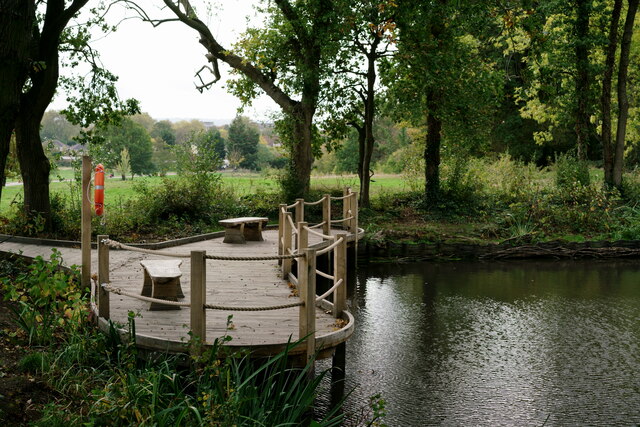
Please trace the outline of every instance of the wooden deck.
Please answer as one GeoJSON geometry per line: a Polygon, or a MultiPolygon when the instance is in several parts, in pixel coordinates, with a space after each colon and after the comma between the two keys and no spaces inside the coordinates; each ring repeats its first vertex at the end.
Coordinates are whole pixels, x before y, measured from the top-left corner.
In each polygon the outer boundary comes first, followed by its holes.
{"type": "MultiPolygon", "coordinates": [[[[226,261],[206,260],[206,301],[211,304],[241,306],[265,306],[285,304],[298,301],[287,281],[283,280],[276,261],[226,261]]],[[[299,309],[296,307],[278,310],[245,312],[238,311],[207,310],[206,329],[207,342],[226,334],[233,337],[228,346],[247,348],[258,354],[272,354],[281,350],[288,341],[298,339],[299,321],[299,309]],[[231,324],[227,327],[228,316],[232,316],[231,324]]],[[[136,340],[138,345],[144,348],[177,352],[186,350],[185,345],[189,338],[190,308],[168,311],[149,311],[149,303],[124,296],[112,294],[110,298],[111,320],[126,327],[128,312],[135,313],[136,340]]],[[[277,254],[278,230],[267,230],[263,233],[265,241],[252,241],[245,244],[222,244],[222,237],[163,249],[168,252],[187,253],[193,250],[204,250],[209,255],[240,256],[265,256],[277,254]]],[[[112,249],[110,253],[110,281],[113,286],[139,294],[143,284],[143,271],[139,261],[145,259],[160,259],[164,257],[112,249]]],[[[331,313],[319,308],[316,312],[316,348],[328,351],[349,338],[354,328],[353,316],[346,312],[346,326],[337,324],[331,313]]],[[[0,251],[20,253],[30,257],[41,255],[47,259],[51,252],[51,246],[7,242],[0,243],[0,251]]],[[[81,264],[81,252],[79,248],[58,248],[62,254],[65,265],[81,264]]],[[[181,267],[182,275],[181,281],[187,303],[190,297],[190,260],[185,258],[181,267]]],[[[94,248],[92,252],[92,273],[97,272],[97,252],[94,248]]],[[[319,243],[319,238],[310,237],[310,244],[319,243]]],[[[350,241],[356,237],[350,234],[350,241]]],[[[333,235],[340,230],[332,230],[333,235]]]]}

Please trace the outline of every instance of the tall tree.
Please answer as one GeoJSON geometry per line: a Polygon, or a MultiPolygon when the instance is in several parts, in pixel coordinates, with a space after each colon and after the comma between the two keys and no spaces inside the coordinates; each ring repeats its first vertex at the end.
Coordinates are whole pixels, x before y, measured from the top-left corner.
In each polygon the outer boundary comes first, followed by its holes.
{"type": "Polygon", "coordinates": [[[618,94],[618,120],[616,132],[616,141],[612,175],[613,183],[616,187],[621,187],[622,183],[622,173],[624,162],[624,155],[627,123],[629,116],[629,102],[627,94],[627,86],[629,62],[634,25],[638,6],[639,0],[628,0],[628,6],[621,43],[617,88],[618,94]]]}
{"type": "MultiPolygon", "coordinates": [[[[23,0],[24,5],[16,5],[16,13],[9,12],[11,8],[0,7],[3,21],[0,31],[6,31],[0,43],[7,46],[0,49],[7,52],[8,61],[2,61],[3,72],[2,84],[7,86],[0,92],[9,94],[7,105],[15,100],[15,93],[19,93],[19,102],[14,113],[5,114],[4,105],[0,117],[0,164],[5,162],[4,140],[7,129],[15,129],[17,151],[24,187],[24,207],[27,213],[40,213],[45,220],[45,227],[50,227],[49,179],[50,165],[43,148],[40,136],[40,125],[44,114],[53,97],[60,82],[60,53],[65,50],[71,59],[67,63],[72,67],[77,65],[81,59],[91,63],[90,86],[81,84],[86,82],[83,77],[62,79],[67,86],[73,86],[81,94],[81,98],[69,96],[73,103],[64,113],[72,123],[86,127],[100,121],[108,121],[120,115],[120,107],[126,106],[131,111],[137,110],[137,102],[129,101],[125,104],[119,103],[114,85],[116,78],[98,65],[97,53],[88,46],[91,25],[102,21],[102,12],[96,10],[87,25],[71,25],[72,21],[87,4],[89,0],[49,0],[43,1],[23,0]],[[17,26],[7,21],[7,17],[16,19],[17,26]],[[16,55],[13,49],[19,46],[23,50],[16,55]],[[30,29],[24,32],[25,24],[30,29]]],[[[0,172],[4,175],[4,167],[0,172]]]]}
{"type": "Polygon", "coordinates": [[[612,83],[613,74],[615,70],[615,63],[618,40],[620,16],[622,8],[623,0],[615,0],[612,9],[606,53],[605,65],[602,82],[601,107],[602,120],[601,131],[601,135],[603,154],[604,182],[608,185],[614,185],[614,163],[615,147],[612,143],[611,109],[612,83]]]}
{"type": "Polygon", "coordinates": [[[237,116],[230,125],[228,130],[227,149],[228,152],[237,152],[243,159],[239,164],[240,167],[253,170],[257,168],[257,160],[259,140],[259,132],[256,126],[252,124],[248,118],[241,116],[237,116]]]}
{"type": "Polygon", "coordinates": [[[410,121],[417,126],[425,126],[427,130],[423,153],[424,160],[425,196],[430,201],[438,199],[440,191],[440,177],[439,170],[442,141],[445,136],[450,146],[470,150],[472,146],[483,142],[495,104],[499,97],[498,80],[490,62],[486,63],[481,49],[483,42],[480,38],[481,23],[491,22],[488,15],[490,9],[483,2],[457,3],[441,0],[434,2],[412,2],[407,0],[398,4],[396,21],[398,25],[398,49],[384,74],[394,101],[392,109],[398,117],[410,121]]]}
{"type": "Polygon", "coordinates": [[[589,57],[591,44],[589,30],[589,24],[592,5],[592,0],[575,0],[576,17],[575,20],[575,40],[576,76],[575,74],[576,99],[575,124],[577,155],[578,159],[586,159],[586,151],[592,128],[590,121],[590,117],[592,112],[590,99],[591,97],[590,85],[591,87],[590,62],[589,57]]]}
{"type": "MultiPolygon", "coordinates": [[[[209,28],[200,18],[188,0],[163,0],[166,6],[175,14],[176,18],[200,34],[200,42],[207,50],[207,58],[211,65],[209,69],[213,74],[213,81],[199,85],[200,90],[209,87],[220,79],[218,61],[224,62],[238,72],[241,77],[231,88],[245,103],[249,103],[261,90],[280,106],[285,118],[280,127],[284,131],[280,138],[290,148],[292,165],[288,189],[291,197],[298,196],[308,191],[313,160],[313,144],[316,136],[314,121],[324,78],[324,64],[335,50],[333,39],[338,33],[332,2],[325,0],[308,0],[304,1],[276,0],[265,7],[266,19],[265,28],[249,30],[236,46],[230,49],[222,46],[209,28]]],[[[154,20],[136,6],[132,6],[147,20],[160,24],[163,20],[154,20]]]]}
{"type": "Polygon", "coordinates": [[[115,169],[121,160],[122,153],[126,148],[132,174],[145,174],[155,172],[155,166],[151,161],[153,152],[153,148],[150,136],[144,127],[129,118],[125,118],[117,124],[111,125],[99,131],[99,135],[103,141],[101,144],[92,146],[91,151],[92,155],[99,161],[105,164],[105,167],[115,169]]]}
{"type": "Polygon", "coordinates": [[[349,31],[340,44],[341,48],[336,58],[336,63],[332,65],[338,78],[332,87],[334,92],[331,97],[325,97],[328,120],[326,124],[336,137],[344,137],[345,124],[351,126],[358,134],[358,163],[357,172],[360,184],[360,204],[365,207],[369,206],[370,200],[371,163],[375,143],[374,122],[377,109],[376,96],[380,90],[378,86],[378,61],[382,58],[389,56],[394,42],[395,24],[393,16],[396,5],[394,0],[383,1],[373,0],[346,1],[346,8],[341,13],[349,31]]]}
{"type": "Polygon", "coordinates": [[[34,1],[16,0],[5,0],[0,7],[0,198],[5,182],[5,168],[10,148],[10,143],[20,105],[20,95],[28,74],[31,63],[29,52],[29,46],[32,29],[35,23],[35,5],[34,1]]]}

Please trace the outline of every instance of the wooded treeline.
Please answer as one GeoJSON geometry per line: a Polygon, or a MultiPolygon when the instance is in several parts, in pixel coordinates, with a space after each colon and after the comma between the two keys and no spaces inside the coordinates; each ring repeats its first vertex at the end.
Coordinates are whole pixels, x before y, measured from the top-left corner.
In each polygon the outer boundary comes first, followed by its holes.
{"type": "MultiPolygon", "coordinates": [[[[176,19],[198,32],[208,65],[199,72],[202,91],[219,81],[225,63],[235,76],[228,89],[247,104],[264,92],[281,107],[281,115],[274,125],[290,159],[288,178],[282,181],[289,198],[306,193],[314,161],[324,153],[345,150],[356,153],[362,205],[369,203],[369,183],[377,150],[388,150],[390,132],[413,147],[412,153],[423,158],[425,199],[436,201],[440,193],[440,157],[488,156],[501,152],[540,166],[553,162],[557,154],[568,153],[583,162],[589,161],[603,168],[606,185],[621,188],[624,166],[637,164],[640,122],[637,116],[639,61],[635,18],[639,0],[502,0],[416,2],[408,0],[276,0],[259,2],[260,27],[250,28],[230,46],[222,46],[209,27],[204,5],[186,0],[162,0],[172,16],[155,17],[132,2],[122,1],[132,13],[156,25],[176,19]]],[[[103,118],[99,101],[75,104],[99,112],[82,116],[83,108],[71,109],[69,116],[85,128],[103,118]]],[[[1,37],[0,50],[7,75],[15,71],[5,57],[21,64],[13,37],[1,37]]],[[[0,116],[4,128],[17,130],[15,118],[9,117],[3,105],[0,116]]],[[[9,26],[7,8],[1,8],[3,35],[19,31],[9,26]]],[[[32,55],[26,74],[33,78],[44,71],[35,69],[32,55]]],[[[76,1],[65,10],[71,13],[85,4],[76,1]]],[[[8,146],[10,131],[2,133],[2,147],[8,146]]],[[[24,96],[31,90],[23,78],[21,86],[24,96]]],[[[18,147],[27,146],[16,131],[18,147]]],[[[23,174],[25,184],[34,177],[23,174]]],[[[48,6],[65,2],[48,0],[48,6]]],[[[24,115],[27,107],[15,110],[24,115]]],[[[64,50],[61,38],[57,49],[64,50]]],[[[15,101],[2,101],[15,106],[15,101]]]]}

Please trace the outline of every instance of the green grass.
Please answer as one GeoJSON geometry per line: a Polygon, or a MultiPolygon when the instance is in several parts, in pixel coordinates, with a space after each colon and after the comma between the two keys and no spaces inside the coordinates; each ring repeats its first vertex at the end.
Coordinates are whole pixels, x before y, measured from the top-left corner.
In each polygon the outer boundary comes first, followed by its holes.
{"type": "MultiPolygon", "coordinates": [[[[257,173],[253,174],[241,173],[236,174],[226,172],[221,174],[222,180],[225,185],[233,189],[234,193],[239,196],[261,192],[271,193],[279,191],[279,184],[275,178],[262,175],[257,173]]],[[[133,187],[135,183],[145,180],[151,186],[160,185],[162,178],[158,177],[136,177],[132,180],[123,181],[118,177],[106,178],[105,189],[105,204],[120,204],[129,199],[137,197],[133,187]]],[[[358,178],[354,175],[343,175],[339,176],[312,176],[312,189],[320,191],[329,191],[333,189],[349,186],[356,190],[358,189],[358,178]]],[[[371,185],[371,195],[374,196],[385,192],[389,193],[408,191],[407,183],[398,175],[376,175],[371,185]]],[[[12,202],[22,200],[23,185],[11,185],[3,188],[0,203],[0,214],[8,211],[12,202]]],[[[71,182],[59,182],[56,176],[52,175],[52,180],[50,186],[51,193],[60,193],[66,196],[71,194],[71,182]]],[[[73,170],[62,170],[64,179],[71,179],[73,175],[73,170]]],[[[172,179],[171,174],[167,179],[172,179]]]]}

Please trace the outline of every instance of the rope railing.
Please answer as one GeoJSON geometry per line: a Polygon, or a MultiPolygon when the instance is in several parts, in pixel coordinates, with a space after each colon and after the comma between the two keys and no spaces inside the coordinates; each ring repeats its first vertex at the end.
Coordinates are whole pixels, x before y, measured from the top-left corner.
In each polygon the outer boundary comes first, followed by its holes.
{"type": "Polygon", "coordinates": [[[299,301],[294,303],[268,306],[256,306],[252,307],[250,306],[246,307],[240,306],[230,306],[210,304],[204,304],[204,308],[214,310],[237,311],[266,311],[284,309],[290,308],[297,307],[304,305],[304,301],[299,301]]]}
{"type": "Polygon", "coordinates": [[[326,224],[326,221],[324,221],[318,224],[316,224],[312,226],[308,226],[308,229],[314,229],[322,227],[326,224]]]}
{"type": "MultiPolygon", "coordinates": [[[[112,248],[127,250],[146,254],[179,258],[189,258],[192,254],[184,254],[161,251],[139,248],[123,244],[114,240],[104,239],[102,243],[112,248]]],[[[265,256],[243,257],[239,257],[216,255],[207,255],[206,258],[212,260],[235,261],[261,261],[274,260],[298,258],[305,255],[301,253],[292,253],[288,255],[273,255],[265,256]]]]}
{"type": "Polygon", "coordinates": [[[320,296],[316,297],[316,303],[317,303],[325,299],[330,295],[344,282],[342,278],[341,278],[328,290],[323,294],[320,296]]]}
{"type": "Polygon", "coordinates": [[[298,202],[296,202],[290,205],[286,205],[286,209],[290,209],[296,207],[298,204],[298,202]]]}
{"type": "Polygon", "coordinates": [[[344,238],[342,236],[341,238],[335,241],[335,242],[328,246],[316,252],[316,256],[319,256],[324,254],[334,249],[335,248],[344,241],[344,238]]]}
{"type": "Polygon", "coordinates": [[[297,286],[299,283],[298,279],[294,274],[290,272],[287,277],[288,281],[297,286]]]}
{"type": "Polygon", "coordinates": [[[336,223],[348,221],[355,218],[353,217],[355,216],[350,216],[350,217],[339,219],[329,221],[333,224],[334,223],[336,223]]]}
{"type": "Polygon", "coordinates": [[[177,253],[140,248],[132,246],[127,245],[120,242],[109,239],[105,239],[101,242],[103,243],[111,248],[118,249],[127,250],[135,252],[153,255],[162,256],[172,257],[177,258],[189,258],[191,254],[177,253]]]}
{"type": "Polygon", "coordinates": [[[314,202],[306,202],[305,200],[304,205],[307,206],[311,206],[321,204],[324,200],[325,199],[324,197],[314,202]]]}
{"type": "Polygon", "coordinates": [[[126,291],[121,288],[110,285],[106,283],[101,284],[101,286],[105,291],[119,295],[130,297],[136,299],[147,302],[173,306],[186,307],[190,307],[190,302],[183,302],[173,301],[167,300],[144,296],[134,293],[126,291]]]}
{"type": "Polygon", "coordinates": [[[287,216],[287,220],[290,224],[292,228],[292,233],[295,234],[297,233],[297,229],[295,224],[291,216],[289,216],[291,215],[287,216]]]}
{"type": "Polygon", "coordinates": [[[334,200],[336,201],[348,199],[353,193],[349,193],[348,195],[342,196],[332,196],[329,198],[333,201],[334,200]]]}
{"type": "Polygon", "coordinates": [[[305,231],[306,230],[311,234],[321,238],[324,240],[334,240],[335,238],[335,236],[330,235],[326,235],[322,233],[318,232],[313,229],[312,229],[309,227],[305,227],[305,231]]]}
{"type": "Polygon", "coordinates": [[[334,280],[335,278],[335,276],[329,274],[322,271],[316,269],[316,274],[318,274],[320,276],[330,280],[334,280]]]}

